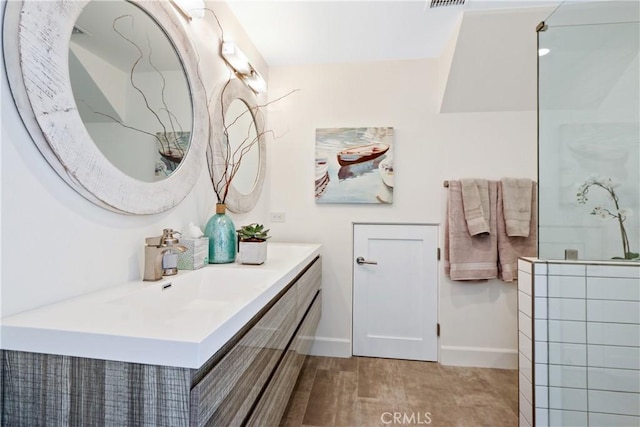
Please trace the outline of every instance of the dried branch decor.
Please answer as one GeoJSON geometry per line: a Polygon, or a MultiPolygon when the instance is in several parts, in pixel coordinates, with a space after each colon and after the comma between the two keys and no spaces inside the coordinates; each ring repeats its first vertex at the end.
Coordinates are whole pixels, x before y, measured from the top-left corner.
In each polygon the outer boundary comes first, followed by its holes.
{"type": "MultiPolygon", "coordinates": [[[[277,138],[272,130],[266,130],[262,128],[261,110],[271,104],[279,101],[298,91],[298,89],[289,92],[282,96],[261,105],[254,104],[255,95],[247,89],[246,94],[242,99],[247,105],[247,109],[234,118],[227,120],[226,114],[230,97],[235,98],[235,94],[228,93],[237,90],[232,87],[237,80],[233,75],[237,73],[229,69],[230,76],[222,86],[217,100],[218,106],[212,105],[213,90],[209,98],[207,107],[213,120],[210,120],[210,143],[207,148],[206,153],[209,176],[218,203],[223,205],[227,202],[233,182],[241,167],[244,157],[253,149],[257,149],[267,134],[271,134],[272,138],[277,138]],[[236,133],[244,135],[242,141],[234,143],[234,149],[229,139],[232,128],[240,130],[236,133]],[[247,115],[251,115],[247,129],[237,129],[245,123],[242,119],[247,115]],[[215,129],[215,125],[221,123],[222,129],[215,129]],[[251,133],[255,128],[255,134],[251,133]]],[[[224,30],[215,12],[209,8],[205,8],[204,11],[212,14],[220,31],[220,45],[225,41],[224,30]]]]}
{"type": "MultiPolygon", "coordinates": [[[[262,128],[261,109],[288,96],[298,90],[293,90],[274,100],[261,105],[248,105],[244,111],[229,121],[226,117],[224,105],[225,93],[234,80],[230,79],[223,85],[219,101],[221,106],[217,111],[221,114],[222,130],[220,144],[209,144],[206,152],[209,175],[218,203],[225,204],[234,179],[241,167],[243,159],[253,149],[259,149],[258,145],[268,133],[274,138],[276,138],[273,130],[266,130],[262,128]],[[233,149],[229,138],[231,130],[244,124],[243,118],[247,115],[251,115],[247,129],[238,129],[244,137],[233,149]],[[255,129],[255,133],[251,132],[255,129]]],[[[211,135],[215,135],[216,131],[212,130],[211,135]]]]}
{"type": "Polygon", "coordinates": [[[123,14],[114,19],[112,25],[113,31],[136,51],[136,56],[129,71],[128,80],[134,90],[139,96],[147,111],[153,116],[153,120],[159,125],[160,132],[152,132],[133,126],[114,116],[103,112],[97,111],[83,99],[76,100],[87,106],[93,113],[107,118],[125,128],[153,137],[157,142],[159,154],[165,159],[165,163],[168,167],[167,174],[176,169],[185,156],[189,141],[190,131],[185,131],[178,118],[169,107],[166,96],[167,82],[165,76],[152,59],[154,54],[149,34],[145,33],[147,47],[146,53],[136,41],[125,32],[133,30],[136,24],[135,17],[129,14],[123,14]],[[159,99],[161,106],[154,109],[147,95],[137,81],[140,77],[135,75],[144,60],[151,67],[160,80],[159,99]]]}

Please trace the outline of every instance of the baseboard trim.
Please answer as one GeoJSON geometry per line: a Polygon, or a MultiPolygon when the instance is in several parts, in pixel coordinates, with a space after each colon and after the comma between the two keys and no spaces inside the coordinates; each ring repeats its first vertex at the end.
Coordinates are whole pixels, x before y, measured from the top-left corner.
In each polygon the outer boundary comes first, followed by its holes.
{"type": "Polygon", "coordinates": [[[440,351],[440,363],[444,365],[491,368],[512,369],[517,369],[518,365],[518,351],[514,349],[450,346],[441,346],[440,351]]]}
{"type": "Polygon", "coordinates": [[[310,354],[316,356],[322,356],[348,358],[352,356],[352,352],[351,341],[348,339],[344,339],[325,337],[320,337],[316,336],[310,351],[310,354]]]}

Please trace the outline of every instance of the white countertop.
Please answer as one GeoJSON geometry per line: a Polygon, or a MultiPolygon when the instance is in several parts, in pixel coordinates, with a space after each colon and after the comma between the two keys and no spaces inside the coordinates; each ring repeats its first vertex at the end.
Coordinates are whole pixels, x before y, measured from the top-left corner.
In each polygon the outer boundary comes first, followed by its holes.
{"type": "Polygon", "coordinates": [[[2,349],[92,358],[197,369],[211,357],[320,253],[320,244],[290,244],[269,242],[267,262],[260,266],[226,264],[210,265],[194,271],[184,271],[156,282],[133,281],[0,319],[2,349]],[[170,287],[163,289],[170,282],[170,287]]]}

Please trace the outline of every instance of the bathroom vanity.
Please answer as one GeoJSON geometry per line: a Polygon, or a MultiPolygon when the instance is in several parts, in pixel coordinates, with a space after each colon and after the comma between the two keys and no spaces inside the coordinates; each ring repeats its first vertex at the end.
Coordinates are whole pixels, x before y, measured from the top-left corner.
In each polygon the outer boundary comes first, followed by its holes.
{"type": "Polygon", "coordinates": [[[321,262],[319,245],[269,243],[269,258],[263,266],[217,265],[187,272],[159,282],[132,282],[2,319],[2,374],[1,379],[2,425],[217,425],[277,425],[285,409],[310,345],[321,314],[321,262]]]}

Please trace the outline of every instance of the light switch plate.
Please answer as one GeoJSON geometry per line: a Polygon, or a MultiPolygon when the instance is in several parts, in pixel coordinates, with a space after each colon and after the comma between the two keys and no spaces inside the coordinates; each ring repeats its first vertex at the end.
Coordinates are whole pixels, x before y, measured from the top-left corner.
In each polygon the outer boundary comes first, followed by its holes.
{"type": "Polygon", "coordinates": [[[282,223],[286,222],[286,214],[283,212],[272,212],[271,215],[271,222],[276,223],[282,223]]]}

